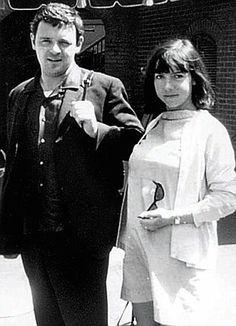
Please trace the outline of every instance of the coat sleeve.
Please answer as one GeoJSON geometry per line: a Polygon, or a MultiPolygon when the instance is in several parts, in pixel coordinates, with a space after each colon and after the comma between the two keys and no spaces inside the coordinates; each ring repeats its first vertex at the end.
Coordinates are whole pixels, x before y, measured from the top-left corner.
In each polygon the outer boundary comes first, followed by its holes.
{"type": "Polygon", "coordinates": [[[98,124],[97,150],[102,151],[106,150],[113,151],[123,160],[127,160],[134,146],[143,134],[143,127],[135,112],[128,103],[127,94],[123,84],[119,79],[111,77],[110,80],[109,87],[107,88],[106,97],[104,104],[102,122],[101,120],[98,124]]]}
{"type": "Polygon", "coordinates": [[[217,121],[213,132],[209,135],[206,146],[205,155],[206,169],[205,167],[207,193],[203,199],[192,208],[195,223],[198,227],[203,222],[210,222],[214,220],[218,220],[232,213],[236,210],[236,184],[235,161],[235,157],[233,148],[227,130],[221,123],[217,121]]]}

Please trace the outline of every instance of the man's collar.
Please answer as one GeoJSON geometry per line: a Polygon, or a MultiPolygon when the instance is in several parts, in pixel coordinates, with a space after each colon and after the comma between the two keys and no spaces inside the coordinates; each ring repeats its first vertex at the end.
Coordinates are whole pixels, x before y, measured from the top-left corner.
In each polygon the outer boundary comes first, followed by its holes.
{"type": "Polygon", "coordinates": [[[37,71],[35,77],[30,79],[29,80],[25,82],[25,85],[23,91],[25,93],[31,92],[35,92],[40,86],[39,80],[40,78],[40,71],[37,71]]]}
{"type": "MultiPolygon", "coordinates": [[[[81,87],[83,87],[83,80],[87,70],[79,67],[75,62],[71,67],[70,71],[65,79],[62,83],[62,89],[66,89],[77,90],[81,87]]],[[[27,92],[33,92],[37,90],[40,84],[40,78],[41,74],[39,69],[35,74],[35,78],[33,79],[25,86],[24,91],[27,92]]]]}
{"type": "Polygon", "coordinates": [[[62,84],[62,88],[65,89],[76,89],[76,90],[82,85],[82,81],[83,79],[82,75],[84,75],[83,71],[78,65],[74,63],[70,69],[70,70],[67,76],[62,84]]]}

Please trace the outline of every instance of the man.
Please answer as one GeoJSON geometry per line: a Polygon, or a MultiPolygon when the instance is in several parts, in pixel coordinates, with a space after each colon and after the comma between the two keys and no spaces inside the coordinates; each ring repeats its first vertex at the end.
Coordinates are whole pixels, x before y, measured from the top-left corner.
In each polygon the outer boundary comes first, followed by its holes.
{"type": "Polygon", "coordinates": [[[134,112],[129,105],[123,85],[119,79],[80,68],[75,63],[75,54],[79,53],[83,42],[83,22],[75,10],[63,4],[51,3],[40,8],[31,24],[31,41],[41,69],[34,78],[24,82],[11,91],[9,98],[7,127],[8,147],[3,189],[2,208],[0,227],[2,238],[2,246],[1,253],[7,255],[21,253],[25,269],[31,285],[37,325],[42,326],[84,325],[82,326],[107,326],[106,280],[109,252],[115,241],[119,219],[120,198],[119,191],[123,182],[122,160],[127,159],[134,145],[142,135],[143,129],[134,112]]]}

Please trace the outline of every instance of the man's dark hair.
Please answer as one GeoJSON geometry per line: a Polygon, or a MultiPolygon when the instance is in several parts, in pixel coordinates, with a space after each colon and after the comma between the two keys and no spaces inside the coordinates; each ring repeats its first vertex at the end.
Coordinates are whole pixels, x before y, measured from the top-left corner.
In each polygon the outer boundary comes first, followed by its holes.
{"type": "Polygon", "coordinates": [[[78,44],[80,36],[84,34],[84,29],[83,22],[77,10],[66,5],[61,3],[50,3],[46,5],[42,5],[36,14],[34,18],[30,24],[30,29],[35,38],[37,32],[38,26],[41,21],[51,24],[53,26],[74,25],[76,29],[76,39],[78,44]]]}

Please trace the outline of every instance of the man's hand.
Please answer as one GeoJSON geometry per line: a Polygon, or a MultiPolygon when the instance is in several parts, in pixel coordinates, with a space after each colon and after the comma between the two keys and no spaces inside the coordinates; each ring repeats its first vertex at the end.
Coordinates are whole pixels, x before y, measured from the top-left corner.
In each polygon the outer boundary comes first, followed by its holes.
{"type": "Polygon", "coordinates": [[[71,105],[70,114],[70,116],[74,118],[80,127],[83,128],[86,133],[92,138],[96,138],[97,134],[98,126],[97,121],[94,110],[94,107],[91,101],[73,101],[71,105]]]}
{"type": "Polygon", "coordinates": [[[154,231],[165,226],[173,224],[173,211],[162,208],[158,208],[153,210],[147,211],[145,211],[138,216],[139,219],[140,217],[140,223],[145,230],[150,231],[154,231]]]}

